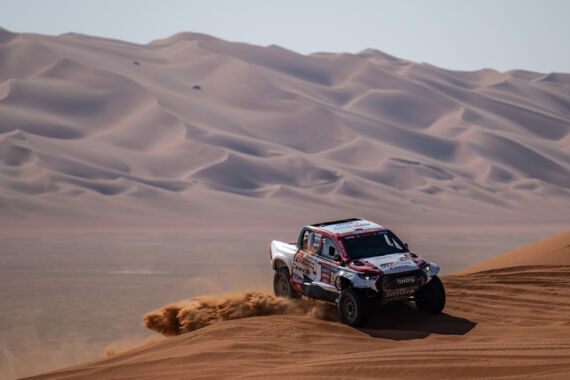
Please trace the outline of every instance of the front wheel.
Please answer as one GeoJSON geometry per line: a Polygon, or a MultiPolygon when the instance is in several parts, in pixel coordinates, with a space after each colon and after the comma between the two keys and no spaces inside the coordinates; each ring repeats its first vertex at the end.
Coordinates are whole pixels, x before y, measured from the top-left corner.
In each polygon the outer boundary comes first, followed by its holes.
{"type": "Polygon", "coordinates": [[[419,311],[435,314],[440,313],[443,309],[445,305],[445,300],[446,300],[444,287],[439,277],[435,276],[428,283],[418,290],[414,296],[416,306],[419,311]]]}
{"type": "Polygon", "coordinates": [[[275,271],[273,284],[275,296],[285,298],[296,298],[297,294],[293,288],[290,281],[290,276],[288,268],[284,267],[276,270],[275,271]]]}
{"type": "Polygon", "coordinates": [[[355,288],[347,288],[342,291],[339,298],[338,307],[338,311],[341,322],[351,326],[360,326],[367,320],[369,306],[366,298],[361,295],[355,288]]]}

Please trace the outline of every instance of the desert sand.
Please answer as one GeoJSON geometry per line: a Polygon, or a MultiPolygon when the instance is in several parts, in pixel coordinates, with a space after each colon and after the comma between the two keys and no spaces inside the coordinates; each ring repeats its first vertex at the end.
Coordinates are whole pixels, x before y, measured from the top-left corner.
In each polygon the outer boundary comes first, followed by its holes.
{"type": "Polygon", "coordinates": [[[487,260],[455,273],[456,274],[466,274],[503,268],[516,266],[519,262],[553,266],[566,265],[570,264],[568,255],[570,251],[570,234],[568,231],[557,235],[512,251],[491,259],[487,260]]]}
{"type": "Polygon", "coordinates": [[[358,53],[302,55],[278,46],[257,46],[186,32],[142,45],[72,33],[54,36],[0,30],[0,310],[0,378],[35,374],[102,357],[105,346],[136,334],[140,344],[141,315],[175,300],[206,294],[216,295],[255,289],[266,295],[272,279],[266,252],[270,239],[294,240],[300,227],[310,223],[359,216],[389,226],[419,254],[440,264],[450,297],[446,316],[432,319],[412,313],[404,306],[387,308],[366,332],[310,317],[323,314],[305,305],[286,314],[225,321],[77,369],[103,377],[154,376],[162,370],[182,377],[191,362],[203,376],[237,373],[247,377],[263,376],[270,367],[275,376],[331,374],[373,376],[380,367],[390,376],[411,376],[419,371],[430,376],[562,376],[567,373],[568,281],[563,234],[551,242],[560,249],[540,263],[551,267],[525,268],[535,264],[534,248],[521,254],[520,268],[510,268],[511,257],[486,263],[463,274],[447,275],[521,246],[570,229],[570,73],[483,70],[471,72],[454,71],[400,59],[371,48],[358,53]],[[488,297],[487,309],[478,307],[488,297]]]}
{"type": "MultiPolygon", "coordinates": [[[[265,295],[244,294],[231,296],[218,302],[227,318],[201,328],[196,322],[210,303],[203,300],[197,308],[185,310],[193,316],[178,314],[180,321],[193,321],[192,331],[161,330],[168,335],[180,335],[114,355],[106,359],[38,376],[33,379],[106,378],[138,379],[145,378],[324,378],[419,378],[435,379],[446,378],[533,378],[568,379],[570,373],[570,265],[538,265],[535,258],[547,257],[567,263],[570,258],[570,230],[563,234],[504,255],[503,266],[478,272],[467,268],[464,273],[444,276],[448,303],[442,315],[429,315],[420,313],[407,303],[383,306],[364,328],[355,329],[336,322],[318,319],[334,315],[334,308],[330,309],[331,314],[321,313],[305,315],[307,308],[281,307],[287,302],[265,295]],[[531,248],[535,256],[516,255],[531,248]],[[273,315],[244,318],[248,313],[273,315]]],[[[169,305],[160,312],[147,315],[156,317],[163,315],[163,325],[178,325],[175,314],[168,313],[175,305],[169,305]]]]}

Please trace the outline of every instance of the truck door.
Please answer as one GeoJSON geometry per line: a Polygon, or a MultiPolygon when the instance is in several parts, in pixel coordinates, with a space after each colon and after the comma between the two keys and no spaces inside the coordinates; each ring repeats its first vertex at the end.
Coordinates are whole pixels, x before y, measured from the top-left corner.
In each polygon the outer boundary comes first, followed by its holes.
{"type": "Polygon", "coordinates": [[[303,238],[303,242],[301,248],[294,257],[293,266],[293,282],[297,283],[301,282],[310,283],[317,280],[320,276],[320,268],[316,259],[316,251],[320,249],[322,234],[309,231],[306,231],[307,236],[303,238]]]}
{"type": "Polygon", "coordinates": [[[334,284],[338,267],[340,263],[340,255],[333,240],[327,236],[322,238],[321,248],[316,256],[316,258],[320,272],[317,280],[319,284],[324,290],[336,292],[337,290],[334,284]]]}

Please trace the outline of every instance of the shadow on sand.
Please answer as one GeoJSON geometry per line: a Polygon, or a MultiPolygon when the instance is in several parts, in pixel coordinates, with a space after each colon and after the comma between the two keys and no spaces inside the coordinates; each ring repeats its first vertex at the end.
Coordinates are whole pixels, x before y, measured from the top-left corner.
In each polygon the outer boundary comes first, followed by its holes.
{"type": "Polygon", "coordinates": [[[423,339],[431,334],[454,335],[464,335],[478,324],[465,318],[456,317],[443,313],[434,315],[426,313],[419,312],[412,303],[393,303],[384,305],[376,309],[371,313],[370,317],[365,326],[358,329],[372,337],[387,339],[400,340],[423,339]]]}

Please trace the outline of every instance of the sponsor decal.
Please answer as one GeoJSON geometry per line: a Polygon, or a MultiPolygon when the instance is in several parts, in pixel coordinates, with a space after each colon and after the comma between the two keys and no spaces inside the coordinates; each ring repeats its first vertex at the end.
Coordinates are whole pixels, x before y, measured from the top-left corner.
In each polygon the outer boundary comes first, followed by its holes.
{"type": "Polygon", "coordinates": [[[307,275],[313,274],[314,275],[319,271],[318,264],[317,264],[311,260],[307,260],[306,266],[307,270],[306,269],[307,275]]]}
{"type": "Polygon", "coordinates": [[[416,281],[416,278],[413,276],[409,277],[398,278],[396,279],[396,283],[401,286],[413,285],[416,281]]]}
{"type": "Polygon", "coordinates": [[[294,256],[293,267],[293,272],[301,273],[306,276],[310,276],[311,274],[316,275],[316,273],[320,271],[319,265],[311,259],[310,255],[306,255],[300,252],[294,256]]]}
{"type": "Polygon", "coordinates": [[[412,259],[414,263],[417,263],[415,264],[419,267],[422,267],[426,265],[427,263],[422,259],[418,257],[419,258],[414,258],[412,259]]]}
{"type": "Polygon", "coordinates": [[[341,230],[349,228],[354,225],[350,222],[345,222],[347,223],[342,223],[334,225],[331,226],[332,229],[337,230],[341,230]]]}
{"type": "Polygon", "coordinates": [[[415,290],[414,288],[404,288],[406,289],[389,290],[384,292],[385,297],[391,297],[407,295],[413,294],[415,290]]]}
{"type": "Polygon", "coordinates": [[[394,268],[407,267],[411,264],[410,260],[407,260],[403,261],[399,260],[396,262],[392,262],[384,264],[381,264],[380,268],[383,269],[394,268]]]}
{"type": "Polygon", "coordinates": [[[293,274],[300,273],[304,273],[303,268],[299,263],[295,262],[294,262],[292,266],[292,267],[293,274]]]}
{"type": "Polygon", "coordinates": [[[321,281],[327,283],[332,283],[332,277],[333,267],[329,265],[322,265],[321,268],[321,281]]]}
{"type": "Polygon", "coordinates": [[[328,226],[322,227],[325,229],[332,232],[337,233],[342,233],[351,232],[359,228],[365,229],[380,228],[384,228],[380,225],[376,224],[369,221],[355,221],[351,222],[346,222],[328,226]]]}
{"type": "Polygon", "coordinates": [[[301,283],[303,282],[303,278],[300,276],[294,273],[292,276],[292,281],[297,283],[301,283]]]}
{"type": "Polygon", "coordinates": [[[295,275],[300,276],[298,275],[303,274],[303,267],[302,263],[303,257],[303,253],[299,252],[298,253],[294,255],[292,266],[292,274],[295,275]]]}

